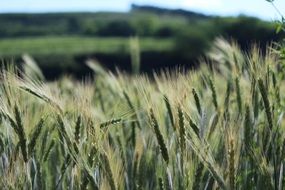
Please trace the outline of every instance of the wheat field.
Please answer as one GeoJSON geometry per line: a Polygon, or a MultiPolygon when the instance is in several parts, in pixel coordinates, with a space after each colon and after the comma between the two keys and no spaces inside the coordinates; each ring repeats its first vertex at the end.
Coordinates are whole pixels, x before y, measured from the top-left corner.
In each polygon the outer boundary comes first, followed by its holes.
{"type": "Polygon", "coordinates": [[[263,55],[256,45],[248,52],[242,52],[235,43],[230,43],[218,38],[207,55],[207,59],[201,59],[198,70],[186,71],[178,68],[174,71],[164,71],[154,73],[152,77],[141,75],[132,76],[119,72],[115,74],[107,72],[94,61],[88,61],[89,67],[94,70],[94,79],[76,81],[67,76],[63,77],[56,81],[45,81],[41,71],[30,57],[26,56],[23,68],[10,67],[2,70],[0,82],[0,189],[131,189],[194,189],[284,189],[285,127],[284,113],[285,109],[284,63],[271,48],[263,55]]]}

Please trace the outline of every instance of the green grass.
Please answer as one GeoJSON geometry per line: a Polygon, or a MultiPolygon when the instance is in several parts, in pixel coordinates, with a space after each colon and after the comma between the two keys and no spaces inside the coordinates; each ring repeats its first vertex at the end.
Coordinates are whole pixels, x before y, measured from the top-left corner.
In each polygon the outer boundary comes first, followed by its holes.
{"type": "MultiPolygon", "coordinates": [[[[129,38],[116,38],[112,37],[108,38],[88,37],[66,36],[51,36],[47,37],[29,37],[25,38],[5,39],[0,39],[0,56],[18,56],[24,53],[28,53],[32,55],[69,54],[73,55],[93,53],[129,53],[129,38]]],[[[173,41],[169,39],[143,38],[140,38],[140,43],[141,51],[170,51],[173,47],[173,41]]]]}
{"type": "Polygon", "coordinates": [[[88,65],[96,73],[95,80],[75,81],[68,77],[63,77],[57,81],[49,82],[36,80],[41,74],[37,66],[26,58],[25,71],[19,78],[13,68],[1,73],[0,95],[0,189],[158,189],[191,189],[195,190],[210,189],[284,189],[285,131],[285,94],[285,82],[281,65],[284,64],[275,53],[269,50],[265,56],[260,55],[258,48],[253,48],[251,52],[244,53],[235,45],[218,39],[207,56],[213,65],[209,66],[202,62],[198,70],[185,72],[175,71],[162,72],[150,79],[146,76],[130,76],[120,73],[116,75],[103,70],[96,62],[89,61],[88,65]]]}

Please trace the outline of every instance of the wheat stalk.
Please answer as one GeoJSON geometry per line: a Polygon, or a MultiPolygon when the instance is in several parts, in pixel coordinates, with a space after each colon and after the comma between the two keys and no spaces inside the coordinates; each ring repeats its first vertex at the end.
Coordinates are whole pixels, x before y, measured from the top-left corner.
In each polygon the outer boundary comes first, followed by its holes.
{"type": "Polygon", "coordinates": [[[212,94],[212,98],[213,104],[216,110],[218,110],[218,104],[216,92],[216,88],[213,81],[212,77],[209,77],[209,83],[212,94]]]}

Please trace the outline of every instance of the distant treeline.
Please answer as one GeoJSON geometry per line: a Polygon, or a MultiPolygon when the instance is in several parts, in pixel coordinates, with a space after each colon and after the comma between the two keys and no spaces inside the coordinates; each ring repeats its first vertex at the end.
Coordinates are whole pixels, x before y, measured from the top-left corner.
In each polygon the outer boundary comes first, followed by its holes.
{"type": "Polygon", "coordinates": [[[261,20],[257,18],[244,16],[232,17],[227,17],[211,16],[183,10],[173,10],[147,6],[132,5],[132,9],[127,13],[104,12],[92,13],[59,13],[37,14],[0,14],[0,39],[9,38],[19,38],[35,36],[51,36],[70,35],[96,37],[129,37],[131,36],[174,39],[175,45],[172,51],[173,57],[179,57],[187,61],[192,63],[207,50],[214,38],[221,36],[234,39],[245,49],[254,42],[258,43],[263,49],[267,43],[274,41],[279,41],[283,38],[282,34],[276,34],[274,23],[261,20]]]}
{"type": "Polygon", "coordinates": [[[267,41],[276,37],[273,23],[263,21],[256,18],[243,16],[236,17],[224,17],[210,16],[180,9],[176,10],[166,9],[149,6],[144,6],[132,5],[131,11],[127,13],[99,12],[97,13],[58,13],[36,14],[0,14],[0,38],[9,37],[38,36],[49,35],[80,35],[101,36],[106,37],[110,36],[123,37],[128,37],[133,35],[155,37],[174,37],[178,35],[182,32],[189,32],[203,29],[207,29],[206,35],[224,35],[233,37],[242,41],[267,41]]]}

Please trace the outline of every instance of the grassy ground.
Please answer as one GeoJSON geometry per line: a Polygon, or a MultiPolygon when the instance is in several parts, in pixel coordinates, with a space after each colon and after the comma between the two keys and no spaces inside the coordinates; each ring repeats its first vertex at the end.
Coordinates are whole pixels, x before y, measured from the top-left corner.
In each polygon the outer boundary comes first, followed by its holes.
{"type": "MultiPolygon", "coordinates": [[[[50,36],[48,37],[40,37],[8,39],[0,39],[0,56],[18,56],[24,53],[28,53],[34,55],[69,54],[73,55],[93,53],[129,53],[129,38],[100,38],[68,36],[50,36]]],[[[140,41],[140,46],[142,51],[167,51],[172,49],[173,45],[172,40],[165,39],[145,38],[141,38],[140,41]]]]}
{"type": "Polygon", "coordinates": [[[122,74],[114,75],[105,71],[93,62],[89,62],[89,66],[95,71],[96,77],[94,81],[77,82],[67,77],[51,83],[45,82],[36,66],[27,57],[24,74],[20,78],[15,75],[15,71],[3,72],[1,76],[0,121],[0,188],[6,189],[161,189],[284,189],[285,129],[285,121],[284,70],[280,69],[281,61],[272,51],[264,57],[260,55],[256,47],[245,55],[235,46],[219,40],[209,54],[212,67],[202,62],[199,70],[186,72],[179,71],[165,72],[151,79],[145,76],[129,76],[122,74]],[[36,78],[40,78],[42,82],[36,81],[36,78]]]}

